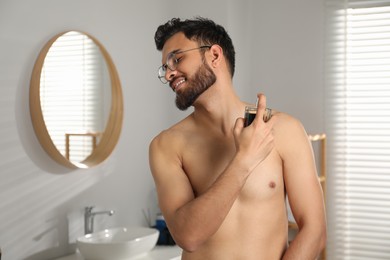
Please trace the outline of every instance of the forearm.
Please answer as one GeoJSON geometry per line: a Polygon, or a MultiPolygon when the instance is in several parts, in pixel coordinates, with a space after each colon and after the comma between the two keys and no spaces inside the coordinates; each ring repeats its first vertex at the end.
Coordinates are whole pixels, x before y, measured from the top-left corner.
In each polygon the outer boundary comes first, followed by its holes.
{"type": "Polygon", "coordinates": [[[307,227],[303,227],[298,233],[287,249],[282,259],[285,260],[294,260],[299,259],[299,260],[303,259],[312,260],[316,259],[321,252],[325,248],[326,240],[326,233],[325,228],[316,227],[311,229],[307,227]]]}
{"type": "Polygon", "coordinates": [[[198,246],[202,244],[218,230],[227,215],[245,183],[250,173],[241,163],[238,158],[234,158],[231,162],[210,187],[203,193],[178,209],[174,213],[170,227],[176,241],[180,246],[189,251],[195,250],[198,246]]]}

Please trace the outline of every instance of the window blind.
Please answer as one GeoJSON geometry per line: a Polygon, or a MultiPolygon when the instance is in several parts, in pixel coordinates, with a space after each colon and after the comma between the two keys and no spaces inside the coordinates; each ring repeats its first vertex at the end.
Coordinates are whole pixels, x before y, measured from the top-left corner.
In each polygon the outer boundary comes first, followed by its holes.
{"type": "Polygon", "coordinates": [[[70,134],[69,139],[70,156],[69,159],[74,162],[78,162],[82,161],[92,152],[93,146],[93,138],[89,135],[78,135],[85,133],[97,133],[104,128],[104,122],[102,107],[104,91],[103,86],[102,70],[104,69],[102,59],[99,48],[88,36],[73,31],[65,34],[58,38],[53,44],[49,50],[45,60],[41,75],[40,87],[41,105],[46,126],[53,142],[59,151],[65,156],[66,152],[66,134],[70,134]]]}
{"type": "Polygon", "coordinates": [[[329,230],[327,253],[329,259],[390,259],[390,1],[362,0],[347,1],[327,0],[326,5],[326,55],[326,128],[328,139],[328,224],[329,230]]]}

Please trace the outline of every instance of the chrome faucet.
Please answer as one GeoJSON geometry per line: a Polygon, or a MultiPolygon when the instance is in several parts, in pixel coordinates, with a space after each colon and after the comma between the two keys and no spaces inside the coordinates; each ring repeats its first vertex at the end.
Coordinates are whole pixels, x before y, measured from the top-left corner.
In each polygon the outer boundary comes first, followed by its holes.
{"type": "Polygon", "coordinates": [[[94,207],[92,206],[88,206],[90,207],[85,207],[84,220],[85,235],[86,234],[88,234],[93,233],[94,229],[94,217],[95,215],[104,214],[111,216],[114,214],[114,211],[112,210],[103,211],[93,212],[92,211],[94,207]]]}

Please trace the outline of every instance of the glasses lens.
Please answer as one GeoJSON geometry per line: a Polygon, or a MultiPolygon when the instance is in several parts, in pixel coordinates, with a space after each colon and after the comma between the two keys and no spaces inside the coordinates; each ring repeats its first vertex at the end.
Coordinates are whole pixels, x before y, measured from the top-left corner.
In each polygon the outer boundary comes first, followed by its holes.
{"type": "Polygon", "coordinates": [[[160,67],[158,71],[158,77],[163,84],[166,84],[167,82],[166,77],[165,79],[166,70],[164,65],[160,67]]]}
{"type": "Polygon", "coordinates": [[[165,66],[164,65],[160,67],[158,71],[158,76],[161,77],[165,77],[166,71],[165,66]]]}
{"type": "Polygon", "coordinates": [[[163,84],[166,84],[168,82],[165,77],[167,70],[167,68],[171,70],[171,71],[176,70],[176,58],[174,53],[169,53],[167,57],[167,59],[166,64],[162,65],[159,69],[158,72],[158,76],[160,80],[163,84]]]}
{"type": "Polygon", "coordinates": [[[170,53],[167,58],[167,62],[166,64],[168,68],[172,71],[176,70],[176,58],[175,53],[170,53]]]}

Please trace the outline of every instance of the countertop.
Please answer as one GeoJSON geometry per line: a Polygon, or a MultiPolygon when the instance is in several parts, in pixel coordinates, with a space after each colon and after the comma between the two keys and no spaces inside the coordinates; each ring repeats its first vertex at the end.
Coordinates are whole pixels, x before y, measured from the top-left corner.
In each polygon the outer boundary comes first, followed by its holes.
{"type": "MultiPolygon", "coordinates": [[[[136,257],[129,258],[129,260],[180,260],[181,258],[181,254],[182,250],[177,246],[156,246],[153,250],[146,254],[141,255],[136,257]]],[[[77,253],[59,258],[53,259],[56,260],[85,260],[81,255],[79,251],[77,249],[76,252],[77,253]]]]}

